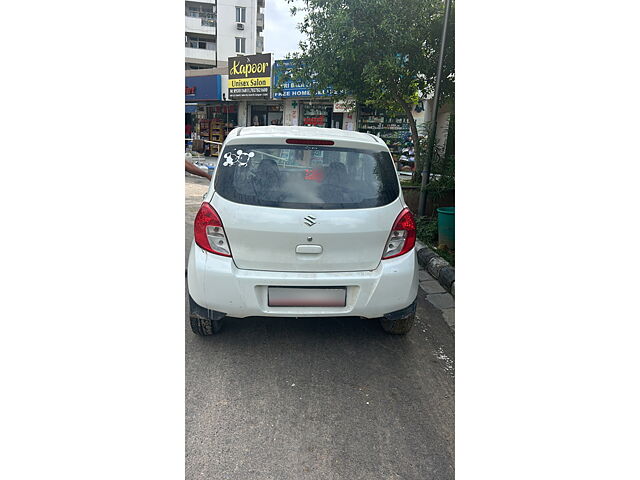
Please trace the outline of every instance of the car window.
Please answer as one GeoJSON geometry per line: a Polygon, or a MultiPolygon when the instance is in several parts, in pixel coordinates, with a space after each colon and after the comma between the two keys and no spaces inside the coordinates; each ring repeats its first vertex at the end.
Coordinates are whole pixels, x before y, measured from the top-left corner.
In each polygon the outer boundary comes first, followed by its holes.
{"type": "Polygon", "coordinates": [[[399,194],[398,181],[389,152],[383,151],[377,152],[317,146],[232,145],[226,147],[221,153],[215,180],[215,191],[223,197],[237,203],[287,208],[328,209],[367,208],[385,205],[395,200],[399,194]]]}

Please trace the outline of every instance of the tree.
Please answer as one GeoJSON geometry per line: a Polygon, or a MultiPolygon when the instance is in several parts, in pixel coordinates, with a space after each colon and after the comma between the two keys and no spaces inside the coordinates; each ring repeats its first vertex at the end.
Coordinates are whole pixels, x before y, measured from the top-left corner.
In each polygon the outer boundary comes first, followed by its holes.
{"type": "MultiPolygon", "coordinates": [[[[444,3],[440,0],[405,0],[398,2],[387,0],[304,0],[304,8],[291,8],[294,15],[298,9],[305,13],[299,28],[307,39],[299,44],[302,51],[291,56],[295,67],[286,73],[284,78],[301,83],[310,83],[312,94],[322,89],[332,88],[338,92],[340,97],[353,97],[358,101],[373,107],[402,113],[407,117],[414,145],[417,163],[414,178],[418,180],[424,158],[415,121],[412,112],[419,99],[433,92],[437,70],[440,37],[444,15],[444,3]]],[[[449,27],[451,32],[447,40],[441,86],[441,100],[452,98],[454,85],[453,10],[452,4],[449,27]]]]}

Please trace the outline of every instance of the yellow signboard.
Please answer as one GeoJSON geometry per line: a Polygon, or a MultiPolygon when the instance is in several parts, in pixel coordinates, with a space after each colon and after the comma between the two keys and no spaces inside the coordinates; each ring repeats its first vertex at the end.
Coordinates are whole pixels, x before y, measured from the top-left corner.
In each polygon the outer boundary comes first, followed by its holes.
{"type": "Polygon", "coordinates": [[[259,98],[269,98],[271,91],[271,53],[265,54],[245,55],[236,57],[228,58],[228,68],[229,76],[228,91],[230,99],[259,98]]]}
{"type": "Polygon", "coordinates": [[[257,78],[235,79],[229,79],[229,87],[232,88],[257,87],[271,87],[271,77],[259,77],[257,78]]]}

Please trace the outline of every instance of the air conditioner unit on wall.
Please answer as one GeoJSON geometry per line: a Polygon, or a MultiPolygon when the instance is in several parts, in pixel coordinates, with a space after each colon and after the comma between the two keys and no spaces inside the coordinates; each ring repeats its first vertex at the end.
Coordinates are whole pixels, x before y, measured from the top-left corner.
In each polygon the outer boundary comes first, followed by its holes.
{"type": "Polygon", "coordinates": [[[237,23],[237,30],[244,30],[244,24],[242,23],[237,23]]]}

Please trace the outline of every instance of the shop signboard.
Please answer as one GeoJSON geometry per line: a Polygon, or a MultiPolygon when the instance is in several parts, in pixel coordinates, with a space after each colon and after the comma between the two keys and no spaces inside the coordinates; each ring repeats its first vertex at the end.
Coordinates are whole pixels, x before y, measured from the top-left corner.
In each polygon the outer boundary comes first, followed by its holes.
{"type": "Polygon", "coordinates": [[[204,76],[185,77],[185,102],[191,103],[201,101],[210,101],[221,100],[221,75],[208,75],[204,76]]]}
{"type": "Polygon", "coordinates": [[[271,93],[271,53],[266,54],[261,54],[232,57],[228,59],[228,67],[229,77],[228,84],[229,98],[234,99],[263,98],[269,98],[271,93]]]}
{"type": "Polygon", "coordinates": [[[340,113],[353,112],[355,109],[355,102],[351,99],[348,100],[335,101],[333,105],[333,113],[340,113]]]}
{"type": "MultiPolygon", "coordinates": [[[[311,97],[310,88],[312,86],[308,83],[280,82],[280,76],[288,69],[292,68],[293,64],[291,60],[278,60],[274,62],[274,98],[290,98],[311,97]],[[278,91],[278,87],[282,87],[282,91],[278,91]]],[[[332,88],[320,90],[314,94],[315,97],[328,97],[333,95],[336,93],[332,88]]]]}

